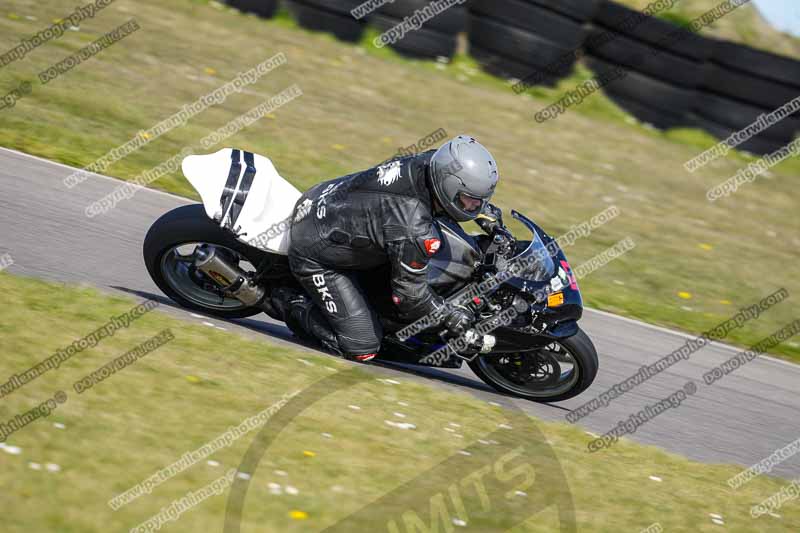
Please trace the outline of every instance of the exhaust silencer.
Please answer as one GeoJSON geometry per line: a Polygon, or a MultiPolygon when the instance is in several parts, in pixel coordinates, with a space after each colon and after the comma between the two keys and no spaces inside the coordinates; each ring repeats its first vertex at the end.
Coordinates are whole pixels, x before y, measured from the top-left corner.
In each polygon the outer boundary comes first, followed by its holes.
{"type": "Polygon", "coordinates": [[[258,306],[264,298],[266,292],[263,287],[253,284],[247,274],[236,265],[231,264],[218,254],[214,246],[202,245],[195,250],[195,259],[194,264],[196,268],[205,274],[221,288],[248,306],[258,306]]]}

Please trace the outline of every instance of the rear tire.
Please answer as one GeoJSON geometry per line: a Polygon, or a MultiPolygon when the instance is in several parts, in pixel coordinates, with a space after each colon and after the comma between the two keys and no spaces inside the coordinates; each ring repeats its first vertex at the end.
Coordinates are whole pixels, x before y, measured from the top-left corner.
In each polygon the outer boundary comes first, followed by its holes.
{"type": "Polygon", "coordinates": [[[501,392],[533,401],[540,402],[553,402],[562,401],[578,395],[588,388],[595,379],[599,364],[596,350],[591,340],[581,329],[575,335],[566,339],[559,340],[557,343],[570,352],[573,357],[579,373],[577,381],[570,389],[562,393],[550,397],[534,396],[533,394],[527,395],[518,390],[514,390],[485,371],[484,366],[481,362],[479,357],[469,362],[469,366],[478,377],[486,383],[501,392]]]}
{"type": "Polygon", "coordinates": [[[186,243],[202,242],[226,247],[239,253],[256,266],[264,259],[267,253],[250,247],[239,241],[207,217],[204,207],[198,203],[177,208],[162,215],[150,228],[145,238],[143,246],[143,257],[150,276],[162,292],[182,307],[227,319],[242,318],[260,314],[263,309],[256,307],[245,307],[229,310],[212,308],[199,305],[185,298],[170,285],[162,271],[163,257],[176,246],[186,243]]]}

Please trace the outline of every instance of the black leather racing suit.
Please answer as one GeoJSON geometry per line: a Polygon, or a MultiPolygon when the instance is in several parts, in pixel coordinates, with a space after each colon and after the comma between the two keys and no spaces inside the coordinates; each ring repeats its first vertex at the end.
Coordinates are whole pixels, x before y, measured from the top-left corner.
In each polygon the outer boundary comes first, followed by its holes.
{"type": "Polygon", "coordinates": [[[441,299],[433,293],[427,282],[427,266],[430,258],[439,249],[441,236],[433,222],[432,196],[427,184],[428,164],[434,151],[394,160],[367,170],[318,184],[305,193],[296,204],[292,222],[289,261],[292,272],[327,320],[332,331],[325,335],[318,312],[299,320],[299,326],[310,332],[331,349],[348,357],[379,352],[382,336],[382,328],[378,317],[365,298],[354,276],[354,271],[374,268],[387,262],[391,264],[392,297],[402,319],[411,322],[433,311],[441,305],[441,299]]]}

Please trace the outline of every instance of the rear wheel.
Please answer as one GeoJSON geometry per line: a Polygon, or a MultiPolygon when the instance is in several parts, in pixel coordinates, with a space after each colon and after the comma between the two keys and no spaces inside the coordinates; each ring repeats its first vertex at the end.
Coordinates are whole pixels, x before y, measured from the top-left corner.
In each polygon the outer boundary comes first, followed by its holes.
{"type": "Polygon", "coordinates": [[[579,394],[592,384],[598,369],[598,360],[596,351],[589,337],[580,328],[574,336],[556,341],[542,348],[531,351],[511,353],[481,355],[469,363],[470,367],[479,378],[499,391],[538,402],[550,402],[566,400],[579,394]]]}
{"type": "Polygon", "coordinates": [[[248,306],[224,292],[210,279],[194,267],[194,251],[199,245],[207,244],[212,246],[228,261],[249,272],[255,271],[256,267],[265,257],[266,253],[241,243],[208,218],[202,205],[188,205],[173,210],[165,214],[152,225],[145,238],[143,249],[143,255],[149,274],[158,287],[169,297],[184,308],[200,311],[223,318],[242,318],[262,313],[262,308],[248,306]]]}

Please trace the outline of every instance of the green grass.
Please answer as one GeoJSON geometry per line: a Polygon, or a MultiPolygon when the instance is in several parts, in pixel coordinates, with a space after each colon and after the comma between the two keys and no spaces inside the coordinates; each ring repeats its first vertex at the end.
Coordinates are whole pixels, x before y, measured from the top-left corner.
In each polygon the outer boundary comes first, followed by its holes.
{"type": "Polygon", "coordinates": [[[672,23],[676,25],[687,29],[691,27],[692,19],[682,14],[671,12],[666,12],[662,13],[658,13],[657,17],[672,23]]]}
{"type": "MultiPolygon", "coordinates": [[[[532,116],[591,74],[583,66],[556,88],[537,88],[522,96],[514,95],[508,82],[486,75],[467,55],[460,55],[450,64],[407,60],[388,49],[377,50],[369,44],[373,29],[358,46],[338,42],[331,36],[299,30],[286,14],[271,22],[244,15],[219,4],[187,0],[126,2],[118,0],[94,19],[0,70],[1,95],[133,16],[143,28],[45,87],[35,81],[32,94],[0,113],[0,144],[81,168],[177,111],[182,107],[278,52],[285,52],[289,63],[110,167],[106,173],[127,180],[158,164],[295,82],[305,94],[224,142],[270,156],[281,173],[300,188],[376,164],[441,127],[450,134],[471,133],[487,145],[499,160],[502,181],[495,199],[500,206],[525,212],[556,236],[614,204],[622,215],[565,251],[576,266],[629,235],[638,247],[580,282],[588,305],[615,313],[693,332],[702,332],[782,286],[794,294],[800,293],[797,258],[800,247],[800,218],[796,214],[795,187],[800,161],[790,160],[728,198],[709,205],[704,191],[730,177],[753,159],[737,151],[689,175],[682,164],[717,141],[696,130],[655,131],[636,122],[599,93],[549,123],[537,124],[532,116]]],[[[51,19],[68,14],[75,6],[66,0],[50,1],[46,8],[34,1],[7,2],[0,12],[0,49],[9,49],[21,38],[43,28],[51,19]]],[[[793,297],[733,334],[728,340],[744,346],[793,321],[798,309],[793,297]]],[[[153,187],[196,198],[187,181],[177,173],[156,180],[153,187]]],[[[777,355],[800,362],[800,345],[792,340],[774,349],[777,355]]]]}
{"type": "MultiPolygon", "coordinates": [[[[129,530],[190,491],[196,491],[239,465],[257,435],[253,432],[211,456],[218,466],[201,461],[115,512],[107,501],[290,393],[299,390],[298,398],[318,398],[312,385],[341,377],[341,383],[295,416],[289,404],[266,424],[286,423],[258,461],[249,463],[252,476],[242,516],[243,531],[319,531],[364,508],[358,531],[384,531],[386,522],[411,508],[428,523],[429,495],[448,493],[448,488],[458,483],[471,526],[481,531],[505,531],[524,519],[513,531],[550,532],[558,529],[558,512],[574,508],[578,531],[637,531],[657,521],[668,531],[716,531],[708,513],[722,514],[730,531],[788,531],[800,528],[800,509],[788,503],[779,512],[783,518],[749,518],[749,508],[780,489],[786,481],[761,476],[734,492],[725,483],[741,467],[701,464],[623,439],[614,448],[590,455],[585,448],[591,437],[575,426],[544,422],[493,406],[463,393],[453,393],[397,377],[394,384],[328,356],[306,353],[172,318],[156,309],[97,345],[82,352],[2,399],[0,422],[28,410],[62,389],[69,398],[46,418],[39,419],[10,436],[6,444],[21,448],[17,455],[0,452],[4,532],[49,531],[84,533],[129,530]],[[80,395],[74,392],[71,384],[167,327],[176,338],[80,395]],[[486,474],[491,509],[485,512],[472,484],[462,482],[479,469],[507,461],[504,470],[512,476],[503,483],[486,474]],[[298,494],[270,495],[269,482],[296,487],[298,494]],[[60,472],[30,469],[29,462],[59,464],[60,472]],[[385,425],[384,420],[414,423],[417,429],[403,430],[385,425]],[[536,512],[541,501],[554,501],[561,505],[536,512]],[[528,495],[503,499],[502,494],[523,489],[528,495]],[[303,519],[291,519],[291,511],[306,513],[303,519]],[[456,452],[467,448],[474,454],[468,458],[456,452]],[[394,491],[389,501],[372,502],[394,491]],[[497,427],[509,423],[513,430],[497,427]]],[[[3,340],[2,380],[33,365],[135,305],[133,300],[100,294],[94,289],[51,284],[1,273],[0,283],[5,305],[0,308],[0,336],[3,340]]],[[[228,490],[184,513],[167,531],[221,531],[228,490]]],[[[448,495],[447,508],[454,514],[448,495]]]]}

